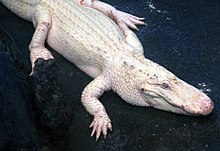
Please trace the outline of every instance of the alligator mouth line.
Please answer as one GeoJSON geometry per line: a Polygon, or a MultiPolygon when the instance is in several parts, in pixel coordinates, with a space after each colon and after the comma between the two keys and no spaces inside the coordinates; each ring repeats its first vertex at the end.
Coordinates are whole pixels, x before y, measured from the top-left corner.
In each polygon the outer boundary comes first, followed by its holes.
{"type": "Polygon", "coordinates": [[[177,108],[183,111],[183,113],[184,111],[186,115],[195,115],[191,113],[183,108],[179,106],[177,106],[177,105],[165,100],[168,104],[177,108]]]}
{"type": "MultiPolygon", "coordinates": [[[[167,97],[166,98],[166,99],[164,97],[157,93],[150,91],[151,92],[156,94],[158,96],[154,97],[156,96],[151,96],[146,93],[142,94],[144,95],[146,95],[141,97],[143,98],[144,100],[145,96],[153,97],[152,98],[154,101],[154,98],[159,99],[157,98],[161,99],[171,106],[172,106],[179,109],[180,110],[184,112],[184,114],[188,115],[192,115],[197,116],[193,114],[181,107],[173,103],[171,103],[171,101],[170,102],[166,100],[168,100],[172,100],[167,97]]],[[[147,103],[152,107],[154,107],[154,105],[152,103],[148,102],[147,103]]],[[[168,111],[173,112],[171,110],[168,111]]]]}

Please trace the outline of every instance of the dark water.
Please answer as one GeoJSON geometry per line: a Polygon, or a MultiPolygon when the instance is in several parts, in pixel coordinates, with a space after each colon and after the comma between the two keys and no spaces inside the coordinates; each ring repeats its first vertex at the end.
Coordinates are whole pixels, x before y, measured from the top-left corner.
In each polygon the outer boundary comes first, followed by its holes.
{"type": "MultiPolygon", "coordinates": [[[[113,132],[109,133],[107,140],[102,138],[96,143],[93,138],[89,138],[91,130],[88,127],[93,118],[85,111],[80,102],[80,96],[83,89],[92,79],[83,73],[70,63],[53,51],[53,53],[61,69],[60,73],[60,80],[63,84],[64,93],[73,103],[75,107],[75,114],[71,128],[65,139],[64,144],[54,146],[55,150],[102,150],[137,151],[141,150],[158,151],[189,151],[193,150],[204,151],[216,151],[220,150],[220,95],[219,91],[220,85],[220,4],[219,0],[187,0],[183,1],[179,0],[174,1],[172,0],[129,0],[125,1],[107,0],[105,2],[113,5],[119,9],[146,18],[147,27],[140,27],[140,31],[136,32],[144,46],[146,57],[162,65],[184,80],[204,91],[211,97],[215,104],[215,108],[212,114],[206,117],[192,117],[174,114],[157,110],[156,109],[135,107],[125,103],[116,94],[109,92],[104,94],[101,99],[109,114],[112,120],[113,126],[113,132]]],[[[2,25],[14,38],[20,50],[24,51],[24,58],[28,58],[28,47],[32,34],[34,30],[32,24],[16,17],[0,5],[0,21],[2,25]]]]}

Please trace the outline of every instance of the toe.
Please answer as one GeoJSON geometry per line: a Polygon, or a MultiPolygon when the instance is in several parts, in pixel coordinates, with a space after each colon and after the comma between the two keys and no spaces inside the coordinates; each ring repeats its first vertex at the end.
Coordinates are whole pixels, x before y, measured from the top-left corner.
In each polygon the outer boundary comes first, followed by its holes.
{"type": "Polygon", "coordinates": [[[137,20],[145,20],[145,18],[141,18],[133,15],[131,15],[131,17],[137,20]]]}
{"type": "Polygon", "coordinates": [[[107,135],[107,125],[106,125],[102,127],[102,132],[104,136],[105,139],[107,135]]]}
{"type": "Polygon", "coordinates": [[[129,20],[126,21],[127,26],[133,29],[138,30],[137,26],[129,20]]]}
{"type": "Polygon", "coordinates": [[[107,123],[109,124],[107,126],[110,131],[112,131],[112,127],[111,123],[107,123]]]}
{"type": "Polygon", "coordinates": [[[101,134],[101,128],[100,125],[96,131],[96,142],[98,140],[101,134]]]}
{"type": "Polygon", "coordinates": [[[132,18],[130,18],[131,22],[132,22],[137,25],[145,25],[147,24],[142,21],[132,18]]]}
{"type": "Polygon", "coordinates": [[[91,138],[96,132],[96,142],[100,137],[102,133],[104,136],[104,138],[106,138],[108,130],[108,129],[112,131],[111,121],[108,116],[102,116],[100,119],[100,115],[98,119],[95,115],[93,122],[90,124],[90,128],[94,128],[92,129],[91,138]]]}

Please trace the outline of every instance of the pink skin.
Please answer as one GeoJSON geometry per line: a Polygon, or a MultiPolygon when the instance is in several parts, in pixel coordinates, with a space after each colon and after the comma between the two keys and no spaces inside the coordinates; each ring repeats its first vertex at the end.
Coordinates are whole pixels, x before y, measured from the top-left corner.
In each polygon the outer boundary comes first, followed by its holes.
{"type": "MultiPolygon", "coordinates": [[[[90,126],[93,129],[91,135],[92,137],[96,132],[96,141],[102,133],[106,137],[108,129],[112,131],[111,121],[104,107],[97,98],[102,95],[105,90],[109,88],[109,86],[105,81],[105,79],[100,78],[99,80],[95,80],[84,89],[82,96],[82,102],[90,114],[94,116],[94,119],[90,126]],[[91,104],[93,105],[85,105],[87,104],[91,104]],[[87,107],[89,106],[92,108],[87,107]]],[[[30,51],[30,55],[32,67],[31,76],[33,73],[34,63],[38,58],[42,58],[46,60],[50,59],[54,59],[54,58],[49,50],[45,48],[44,44],[46,40],[47,35],[51,25],[51,17],[49,13],[43,8],[39,8],[35,13],[34,20],[34,24],[36,27],[32,40],[29,46],[30,51]]],[[[141,21],[145,18],[140,18],[124,12],[117,10],[112,6],[97,0],[81,0],[80,3],[81,5],[95,9],[101,12],[115,21],[125,36],[129,35],[129,27],[138,30],[137,25],[147,25],[141,21]]]]}
{"type": "MultiPolygon", "coordinates": [[[[107,81],[102,78],[98,79],[100,80],[95,80],[84,89],[81,99],[84,105],[89,113],[94,116],[94,119],[89,128],[93,128],[91,135],[91,138],[96,132],[96,141],[97,141],[101,134],[102,132],[103,134],[105,139],[108,129],[112,131],[112,128],[111,121],[104,107],[97,98],[100,96],[104,93],[105,89],[109,89],[109,85],[104,81],[107,81]],[[85,105],[87,104],[93,104],[91,105],[85,105]],[[87,107],[89,106],[90,108],[87,107]]],[[[131,28],[137,30],[138,30],[137,26],[135,25],[146,25],[142,20],[146,19],[144,18],[140,18],[136,16],[120,11],[116,9],[110,5],[97,0],[81,0],[80,3],[81,5],[95,9],[101,12],[116,22],[122,31],[126,38],[129,34],[129,31],[131,31],[127,28],[131,28]]]]}
{"type": "Polygon", "coordinates": [[[41,11],[44,13],[45,13],[43,17],[41,14],[42,13],[36,13],[35,17],[36,25],[36,29],[32,38],[32,40],[29,46],[30,53],[30,57],[32,66],[32,69],[30,75],[34,74],[33,73],[34,63],[38,58],[42,58],[46,60],[50,59],[54,59],[54,58],[51,53],[44,45],[48,31],[51,25],[51,18],[46,11],[41,11]]]}
{"type": "Polygon", "coordinates": [[[130,14],[125,12],[123,12],[114,8],[114,7],[110,5],[97,0],[81,0],[80,3],[80,4],[84,6],[93,8],[101,12],[107,16],[111,18],[118,24],[124,24],[119,26],[123,32],[124,31],[127,30],[127,26],[128,27],[132,29],[138,30],[137,26],[135,25],[146,25],[142,20],[146,19],[145,18],[141,18],[130,14]]]}
{"type": "MultiPolygon", "coordinates": [[[[30,51],[30,56],[31,60],[32,68],[30,75],[34,74],[33,73],[34,63],[38,58],[42,58],[46,60],[50,59],[54,59],[54,58],[49,50],[45,48],[44,44],[46,39],[47,34],[51,24],[51,20],[49,15],[48,17],[48,12],[43,12],[45,16],[41,16],[42,12],[40,12],[39,15],[36,12],[35,20],[37,24],[36,29],[29,47],[30,51]]],[[[128,31],[128,27],[138,30],[137,26],[135,25],[146,25],[145,23],[140,20],[144,20],[144,18],[140,18],[136,16],[117,10],[115,8],[108,4],[101,2],[97,0],[81,0],[80,3],[81,5],[92,8],[98,10],[113,19],[118,25],[126,37],[128,31]]]]}

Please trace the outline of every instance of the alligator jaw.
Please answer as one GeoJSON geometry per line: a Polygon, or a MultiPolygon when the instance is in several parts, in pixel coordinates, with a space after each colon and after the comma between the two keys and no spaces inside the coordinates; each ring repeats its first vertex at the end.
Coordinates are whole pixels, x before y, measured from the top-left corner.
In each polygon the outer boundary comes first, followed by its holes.
{"type": "Polygon", "coordinates": [[[214,104],[211,99],[202,92],[199,91],[196,93],[191,97],[187,96],[184,100],[177,97],[173,98],[169,98],[169,96],[165,96],[152,91],[150,92],[145,91],[145,92],[141,94],[142,98],[151,106],[155,108],[159,109],[176,113],[194,116],[198,116],[203,115],[203,116],[207,115],[211,113],[214,107],[214,104]]]}
{"type": "Polygon", "coordinates": [[[151,76],[143,81],[141,85],[141,91],[140,93],[144,101],[151,106],[155,108],[163,110],[181,114],[192,115],[207,115],[211,113],[214,107],[214,104],[210,98],[204,93],[191,85],[180,79],[170,72],[164,68],[163,68],[159,71],[155,70],[153,75],[157,75],[155,76],[151,76]]]}

